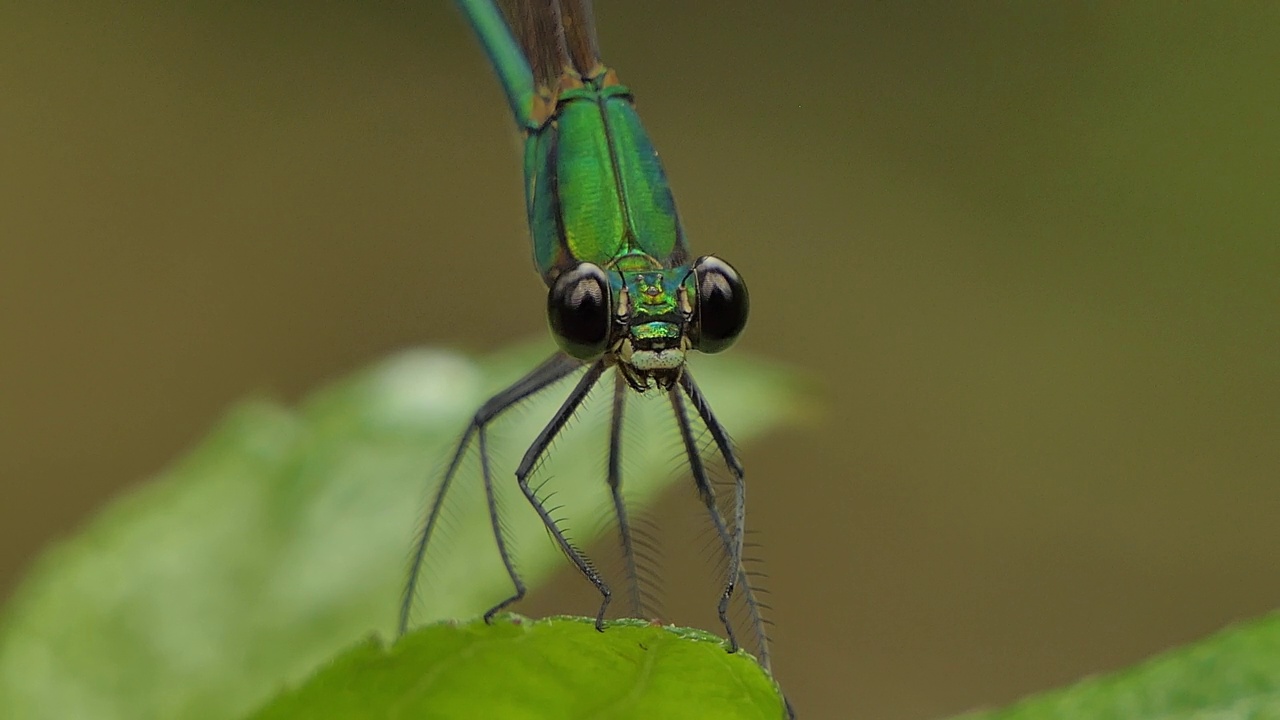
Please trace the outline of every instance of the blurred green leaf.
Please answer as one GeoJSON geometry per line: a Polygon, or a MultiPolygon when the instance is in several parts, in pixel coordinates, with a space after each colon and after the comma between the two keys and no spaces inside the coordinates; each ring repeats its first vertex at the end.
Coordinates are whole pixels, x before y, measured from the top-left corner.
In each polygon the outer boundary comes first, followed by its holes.
{"type": "Polygon", "coordinates": [[[654,626],[639,620],[612,621],[604,634],[597,632],[589,618],[556,618],[532,622],[517,617],[500,619],[490,626],[478,620],[466,625],[439,624],[420,629],[388,649],[372,640],[344,653],[297,690],[282,695],[254,716],[254,720],[314,720],[359,718],[495,718],[531,720],[573,720],[577,718],[654,718],[712,720],[762,719],[777,720],[786,714],[772,681],[748,654],[728,654],[721,639],[700,631],[654,626]]]}
{"type": "MultiPolygon", "coordinates": [[[[508,352],[478,364],[449,351],[409,351],[313,395],[296,411],[265,401],[242,403],[196,450],[157,479],[113,503],[76,535],[43,555],[0,617],[0,717],[66,719],[235,718],[259,706],[284,686],[302,681],[329,657],[373,633],[392,636],[409,554],[429,490],[471,415],[485,398],[541,361],[550,350],[542,345],[508,352]]],[[[448,590],[425,604],[419,620],[473,616],[510,592],[509,581],[497,563],[482,506],[456,515],[449,552],[430,568],[448,590]]],[[[698,359],[715,370],[698,375],[706,393],[739,440],[748,440],[800,413],[793,379],[778,369],[731,356],[698,359]]],[[[564,497],[602,484],[603,447],[585,422],[556,443],[556,471],[564,497]]],[[[533,587],[564,562],[525,503],[505,505],[513,545],[519,548],[522,574],[533,587]]],[[[515,485],[502,459],[518,458],[564,394],[553,390],[526,404],[491,439],[499,486],[515,485]]],[[[643,506],[674,479],[668,454],[644,452],[628,459],[626,480],[634,502],[643,506]]],[[[643,434],[659,421],[660,403],[634,403],[638,412],[628,415],[629,428],[643,434]]]]}
{"type": "Polygon", "coordinates": [[[1006,709],[969,714],[954,720],[1041,720],[1075,718],[1094,720],[1263,720],[1280,718],[1280,614],[1274,614],[1227,630],[1189,646],[1172,651],[1112,675],[1089,679],[1073,686],[1026,699],[1006,709]]]}

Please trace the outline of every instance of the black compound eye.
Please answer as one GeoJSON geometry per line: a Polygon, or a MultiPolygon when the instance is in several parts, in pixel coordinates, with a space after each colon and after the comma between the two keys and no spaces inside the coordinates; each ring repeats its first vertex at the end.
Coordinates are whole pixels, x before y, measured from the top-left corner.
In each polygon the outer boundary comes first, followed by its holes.
{"type": "Polygon", "coordinates": [[[560,347],[569,355],[584,360],[596,358],[604,352],[608,345],[612,316],[609,281],[603,270],[592,263],[582,263],[557,276],[548,296],[548,315],[553,334],[560,347]]]}
{"type": "Polygon", "coordinates": [[[696,330],[694,346],[701,352],[714,353],[727,349],[737,338],[744,328],[748,317],[749,299],[745,284],[735,270],[727,263],[713,256],[704,256],[696,261],[693,268],[697,293],[696,330]]]}

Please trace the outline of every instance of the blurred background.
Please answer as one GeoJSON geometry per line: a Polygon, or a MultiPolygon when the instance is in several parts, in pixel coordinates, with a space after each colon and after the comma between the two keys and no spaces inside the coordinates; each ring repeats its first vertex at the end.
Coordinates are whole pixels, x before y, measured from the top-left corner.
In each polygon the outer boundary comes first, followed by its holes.
{"type": "MultiPolygon", "coordinates": [[[[670,174],[694,251],[728,257],[751,283],[753,320],[737,351],[788,362],[821,388],[822,418],[747,448],[751,526],[762,531],[774,602],[776,668],[805,717],[927,718],[996,703],[1126,664],[1280,605],[1280,201],[1278,6],[1264,3],[859,3],[599,0],[597,18],[606,59],[631,87],[670,174]]],[[[236,398],[259,392],[289,400],[399,348],[426,343],[484,352],[545,333],[542,284],[532,270],[523,216],[517,143],[496,84],[463,23],[447,2],[283,2],[268,4],[28,4],[0,10],[0,594],[7,595],[39,549],[189,448],[236,398]]],[[[554,594],[521,609],[534,614],[558,611],[554,594]]],[[[675,607],[706,604],[672,589],[675,607]]],[[[564,593],[581,591],[566,568],[564,593]]]]}

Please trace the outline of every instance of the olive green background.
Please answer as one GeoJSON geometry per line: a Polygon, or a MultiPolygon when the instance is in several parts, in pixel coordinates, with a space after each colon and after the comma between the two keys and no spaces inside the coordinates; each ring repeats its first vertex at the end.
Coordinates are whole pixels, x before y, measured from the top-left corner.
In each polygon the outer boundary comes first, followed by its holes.
{"type": "MultiPolygon", "coordinates": [[[[789,362],[811,375],[825,410],[813,423],[747,449],[751,526],[762,530],[773,592],[777,672],[804,717],[924,718],[994,703],[1127,663],[1280,604],[1280,83],[1280,6],[1268,3],[864,3],[601,1],[597,13],[605,56],[631,86],[672,179],[693,250],[726,256],[750,282],[754,316],[737,350],[789,362]]],[[[462,21],[444,0],[416,3],[13,3],[0,10],[0,588],[6,595],[39,548],[192,445],[234,399],[257,392],[289,399],[401,347],[423,343],[486,351],[545,332],[542,286],[532,270],[523,224],[517,143],[497,88],[462,21]]],[[[592,611],[591,597],[566,570],[558,590],[520,608],[532,614],[592,611]]],[[[669,611],[678,620],[711,600],[674,587],[669,611]]]]}

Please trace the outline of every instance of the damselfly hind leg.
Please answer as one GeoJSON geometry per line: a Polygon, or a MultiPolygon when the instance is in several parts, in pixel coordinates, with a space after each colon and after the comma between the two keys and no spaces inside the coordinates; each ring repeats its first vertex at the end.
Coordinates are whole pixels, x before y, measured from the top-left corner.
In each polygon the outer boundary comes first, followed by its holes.
{"type": "Polygon", "coordinates": [[[745,485],[743,468],[734,451],[728,436],[686,368],[679,378],[679,389],[673,388],[668,392],[695,484],[727,557],[725,584],[717,608],[718,617],[726,629],[731,651],[736,651],[739,645],[728,614],[734,592],[740,590],[747,612],[747,621],[757,641],[758,658],[762,666],[769,670],[770,662],[765,620],[761,612],[762,604],[758,601],[743,564],[745,513],[745,485]],[[705,467],[686,412],[681,389],[708,430],[733,480],[733,516],[731,525],[727,525],[716,502],[715,494],[705,467]]]}
{"type": "Polygon", "coordinates": [[[513,565],[509,551],[508,551],[493,487],[488,455],[486,428],[482,425],[477,430],[481,467],[488,513],[495,542],[505,569],[515,588],[514,593],[485,612],[483,617],[486,623],[491,623],[494,616],[505,608],[523,598],[526,593],[526,587],[513,565]]]}
{"type": "Polygon", "coordinates": [[[541,458],[557,435],[573,415],[607,368],[607,361],[601,358],[592,365],[526,452],[516,472],[517,481],[521,489],[562,551],[574,564],[582,575],[592,583],[602,596],[602,602],[596,618],[595,626],[597,630],[603,630],[604,619],[613,592],[589,559],[571,543],[529,481],[530,476],[541,458]]]}
{"type": "Polygon", "coordinates": [[[632,533],[621,485],[622,478],[621,459],[622,432],[625,404],[629,390],[622,372],[615,374],[615,383],[611,416],[608,464],[608,481],[623,557],[623,566],[627,580],[631,614],[635,617],[643,617],[644,609],[639,571],[637,565],[632,533]]]}
{"type": "Polygon", "coordinates": [[[492,397],[478,409],[461,439],[431,503],[415,548],[400,608],[398,631],[401,636],[407,631],[419,583],[419,575],[433,534],[440,520],[446,497],[473,437],[477,437],[487,509],[495,538],[503,564],[515,588],[515,593],[485,613],[486,621],[491,620],[494,614],[522,597],[525,592],[525,587],[514,567],[503,536],[488,458],[486,427],[507,410],[581,368],[581,362],[562,354],[557,353],[518,381],[492,397]]]}

